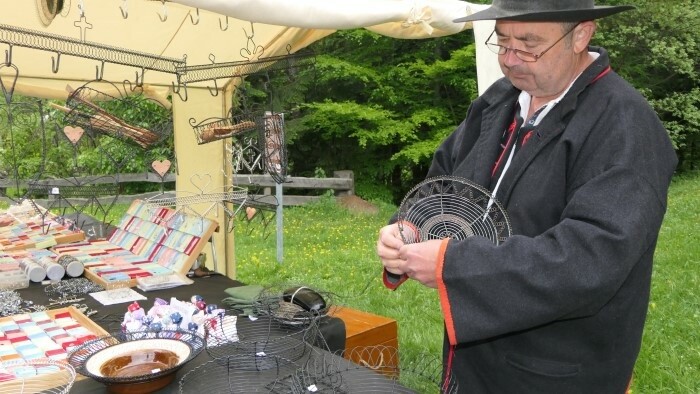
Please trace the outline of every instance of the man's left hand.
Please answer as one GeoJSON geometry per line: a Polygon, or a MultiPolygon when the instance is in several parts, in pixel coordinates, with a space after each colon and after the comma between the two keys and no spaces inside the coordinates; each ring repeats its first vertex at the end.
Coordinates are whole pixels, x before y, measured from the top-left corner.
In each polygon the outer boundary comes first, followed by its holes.
{"type": "Polygon", "coordinates": [[[443,240],[430,240],[428,241],[403,245],[399,251],[399,256],[402,261],[401,268],[410,278],[415,280],[428,287],[437,288],[436,270],[439,251],[443,240]]]}

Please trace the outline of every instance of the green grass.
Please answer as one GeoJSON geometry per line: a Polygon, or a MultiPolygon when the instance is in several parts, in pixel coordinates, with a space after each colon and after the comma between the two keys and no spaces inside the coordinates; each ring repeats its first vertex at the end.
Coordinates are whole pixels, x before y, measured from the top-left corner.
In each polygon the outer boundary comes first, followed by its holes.
{"type": "MultiPolygon", "coordinates": [[[[349,212],[329,201],[308,206],[284,208],[284,261],[277,263],[274,221],[267,230],[270,236],[264,238],[261,225],[238,224],[235,233],[237,279],[249,283],[271,284],[291,282],[315,287],[333,294],[332,303],[356,308],[396,319],[399,327],[399,352],[402,364],[417,362],[427,356],[438,357],[441,350],[443,323],[436,293],[411,281],[407,282],[396,291],[388,291],[381,282],[381,266],[375,252],[377,233],[397,207],[382,204],[378,214],[361,214],[349,212]]],[[[670,192],[669,207],[661,232],[656,254],[651,301],[641,352],[636,366],[632,392],[636,394],[679,393],[700,393],[700,292],[698,285],[700,254],[700,174],[675,179],[670,192]]]]}
{"type": "Polygon", "coordinates": [[[696,175],[675,179],[670,190],[669,205],[661,231],[655,257],[651,299],[641,352],[635,370],[633,394],[662,393],[700,393],[700,242],[700,173],[696,175]]]}
{"type": "Polygon", "coordinates": [[[284,240],[284,258],[280,264],[276,258],[276,241],[274,223],[268,228],[269,236],[264,238],[261,225],[248,227],[244,224],[237,224],[235,235],[237,278],[243,282],[271,285],[279,283],[297,283],[316,288],[330,295],[330,303],[354,308],[397,319],[399,330],[400,356],[404,362],[418,361],[429,355],[433,357],[439,357],[442,342],[443,326],[436,292],[412,282],[407,282],[394,292],[385,288],[381,281],[382,267],[375,253],[376,238],[379,230],[394,211],[395,207],[381,204],[379,214],[353,213],[337,205],[331,200],[325,200],[320,203],[299,207],[285,208],[283,216],[284,240]]]}

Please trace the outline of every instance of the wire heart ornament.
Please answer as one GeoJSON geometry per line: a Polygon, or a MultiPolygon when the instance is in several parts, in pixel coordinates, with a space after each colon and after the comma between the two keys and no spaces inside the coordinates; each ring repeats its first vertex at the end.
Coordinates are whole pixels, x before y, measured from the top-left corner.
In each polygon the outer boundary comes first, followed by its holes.
{"type": "Polygon", "coordinates": [[[84,130],[81,126],[76,127],[70,126],[65,126],[63,130],[64,133],[70,142],[74,145],[76,145],[83,135],[84,134],[84,130]]]}
{"type": "Polygon", "coordinates": [[[250,221],[254,217],[257,212],[257,211],[255,208],[251,207],[246,207],[245,211],[246,213],[247,220],[250,221]]]}
{"type": "Polygon", "coordinates": [[[208,191],[208,188],[212,181],[211,175],[207,174],[202,175],[198,174],[195,174],[190,177],[190,181],[193,186],[198,189],[199,193],[203,194],[208,191]]]}
{"type": "Polygon", "coordinates": [[[171,166],[171,161],[167,159],[165,160],[156,160],[152,162],[151,166],[153,169],[161,178],[165,176],[165,175],[169,170],[171,166]]]}

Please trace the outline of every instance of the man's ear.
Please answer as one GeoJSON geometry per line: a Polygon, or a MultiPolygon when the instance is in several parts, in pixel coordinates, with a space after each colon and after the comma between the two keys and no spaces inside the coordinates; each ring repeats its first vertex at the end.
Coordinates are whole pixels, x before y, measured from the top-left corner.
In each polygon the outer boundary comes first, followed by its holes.
{"type": "Polygon", "coordinates": [[[597,24],[593,21],[582,21],[574,30],[572,40],[575,53],[580,53],[587,50],[589,44],[596,30],[597,24]]]}

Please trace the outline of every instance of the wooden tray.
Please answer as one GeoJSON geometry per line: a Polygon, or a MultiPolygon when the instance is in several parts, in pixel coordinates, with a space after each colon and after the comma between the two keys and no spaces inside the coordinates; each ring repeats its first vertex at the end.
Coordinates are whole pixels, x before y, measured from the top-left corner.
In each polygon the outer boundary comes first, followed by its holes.
{"type": "MultiPolygon", "coordinates": [[[[89,318],[79,310],[72,306],[45,311],[49,317],[53,322],[59,316],[63,314],[68,313],[73,320],[82,327],[97,337],[106,336],[110,334],[89,318]]],[[[56,372],[55,379],[50,378],[53,374],[26,379],[28,383],[30,380],[32,384],[43,384],[46,382],[46,388],[52,388],[51,384],[55,385],[59,382],[65,379],[65,372],[56,372]]],[[[13,387],[15,381],[11,381],[0,382],[0,389],[4,390],[13,387]]],[[[20,315],[14,315],[0,318],[0,323],[15,321],[15,317],[20,315]]],[[[76,380],[86,379],[81,375],[76,375],[76,380]]],[[[15,360],[21,360],[21,357],[13,359],[15,360]]],[[[67,362],[65,359],[59,361],[67,362]]]]}

